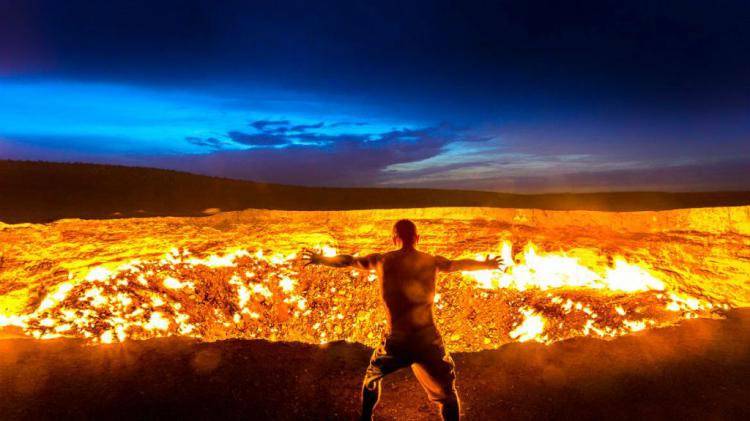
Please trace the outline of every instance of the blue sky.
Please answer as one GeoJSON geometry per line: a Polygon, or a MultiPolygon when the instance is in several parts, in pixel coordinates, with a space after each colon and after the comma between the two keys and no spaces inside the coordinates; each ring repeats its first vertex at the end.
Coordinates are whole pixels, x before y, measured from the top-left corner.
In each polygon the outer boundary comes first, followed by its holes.
{"type": "Polygon", "coordinates": [[[128,155],[203,154],[220,150],[245,150],[264,146],[233,142],[229,133],[242,132],[250,135],[264,132],[252,124],[264,120],[270,126],[308,126],[300,128],[323,135],[367,134],[375,138],[381,133],[412,127],[404,121],[385,118],[330,100],[283,91],[245,90],[237,96],[191,89],[145,87],[113,83],[39,79],[21,80],[0,80],[0,123],[6,144],[27,144],[104,155],[123,153],[128,155]],[[368,123],[359,122],[360,114],[368,116],[368,123]],[[212,138],[221,142],[200,142],[212,138]]]}
{"type": "Polygon", "coordinates": [[[692,1],[639,2],[585,1],[574,7],[550,1],[472,3],[432,2],[323,2],[313,6],[299,2],[255,3],[250,2],[166,1],[42,1],[0,3],[0,158],[95,162],[158,167],[251,180],[326,186],[409,186],[525,192],[560,191],[750,189],[750,39],[750,30],[743,19],[750,10],[745,2],[729,1],[719,8],[692,1]]]}

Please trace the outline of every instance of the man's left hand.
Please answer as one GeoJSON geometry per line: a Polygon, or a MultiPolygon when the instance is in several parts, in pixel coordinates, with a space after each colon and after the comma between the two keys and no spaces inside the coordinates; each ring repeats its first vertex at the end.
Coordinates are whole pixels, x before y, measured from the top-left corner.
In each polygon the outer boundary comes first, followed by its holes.
{"type": "Polygon", "coordinates": [[[487,266],[488,269],[501,269],[502,263],[503,265],[502,260],[500,256],[490,257],[488,254],[484,262],[487,266]]]}

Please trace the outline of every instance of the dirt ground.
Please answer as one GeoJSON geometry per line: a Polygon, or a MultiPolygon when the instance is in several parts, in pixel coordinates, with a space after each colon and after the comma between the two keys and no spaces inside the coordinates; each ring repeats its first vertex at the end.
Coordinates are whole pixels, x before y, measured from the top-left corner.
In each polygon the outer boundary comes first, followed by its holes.
{"type": "MultiPolygon", "coordinates": [[[[333,343],[324,346],[239,340],[204,343],[178,338],[133,341],[117,345],[91,346],[77,340],[38,340],[7,338],[0,341],[0,419],[106,419],[225,418],[266,419],[354,419],[358,410],[358,387],[371,350],[359,344],[333,343]]],[[[705,420],[748,419],[750,415],[750,309],[733,310],[725,320],[689,320],[676,327],[641,332],[609,341],[581,338],[549,345],[513,343],[494,351],[454,354],[465,419],[696,419],[705,420]]],[[[435,419],[437,414],[408,370],[386,378],[377,419],[435,419]]]]}
{"type": "Polygon", "coordinates": [[[0,160],[0,221],[7,223],[37,222],[44,223],[64,218],[103,219],[128,217],[135,218],[161,216],[203,216],[219,210],[233,211],[251,208],[286,210],[330,210],[465,206],[570,210],[575,209],[610,211],[631,211],[750,205],[750,191],[698,192],[619,192],[597,193],[521,194],[498,193],[485,191],[400,188],[338,188],[291,186],[204,176],[182,172],[149,168],[106,165],[0,160]]]}

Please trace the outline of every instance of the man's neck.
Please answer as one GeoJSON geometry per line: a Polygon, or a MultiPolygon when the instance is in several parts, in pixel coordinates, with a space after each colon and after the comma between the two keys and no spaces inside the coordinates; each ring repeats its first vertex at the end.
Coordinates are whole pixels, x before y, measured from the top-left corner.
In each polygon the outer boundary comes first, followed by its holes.
{"type": "Polygon", "coordinates": [[[415,246],[411,245],[413,246],[402,246],[400,250],[401,251],[416,251],[416,250],[415,246]]]}

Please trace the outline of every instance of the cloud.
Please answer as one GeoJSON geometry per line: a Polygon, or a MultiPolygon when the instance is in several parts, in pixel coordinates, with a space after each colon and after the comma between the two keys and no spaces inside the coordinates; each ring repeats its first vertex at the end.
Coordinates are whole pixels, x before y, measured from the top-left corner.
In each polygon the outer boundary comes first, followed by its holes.
{"type": "Polygon", "coordinates": [[[316,124],[302,124],[293,126],[289,128],[289,131],[296,132],[302,132],[313,129],[318,129],[323,128],[325,124],[322,122],[320,122],[316,124]]]}
{"type": "Polygon", "coordinates": [[[264,132],[273,131],[277,128],[285,128],[291,123],[287,120],[257,120],[251,122],[249,125],[256,129],[264,132]]]}
{"type": "Polygon", "coordinates": [[[380,184],[392,186],[446,187],[508,191],[561,191],[623,189],[691,189],[702,188],[721,189],[750,188],[738,166],[738,162],[750,162],[750,143],[744,141],[750,125],[735,114],[726,113],[709,119],[699,115],[692,119],[675,121],[645,120],[636,116],[623,116],[603,122],[579,122],[563,119],[542,121],[534,125],[509,122],[501,126],[471,129],[491,139],[482,143],[451,143],[439,154],[424,160],[392,165],[384,169],[380,184]],[[712,168],[717,175],[708,174],[706,168],[712,168]],[[726,169],[715,162],[728,162],[726,169]]]}
{"type": "MultiPolygon", "coordinates": [[[[312,124],[293,124],[288,120],[256,120],[249,123],[249,125],[262,133],[282,135],[288,133],[301,133],[316,129],[320,129],[326,126],[326,122],[320,122],[312,124]]],[[[330,127],[336,127],[346,125],[346,123],[340,122],[329,124],[330,127]]]]}
{"type": "Polygon", "coordinates": [[[227,135],[232,142],[253,147],[272,147],[286,145],[290,143],[288,138],[283,135],[278,135],[262,133],[258,134],[249,134],[237,131],[230,131],[227,135]]]}
{"type": "Polygon", "coordinates": [[[357,126],[364,126],[368,125],[368,123],[359,121],[352,122],[342,121],[344,122],[338,122],[330,123],[329,122],[328,127],[353,126],[351,127],[357,126]]]}
{"type": "MultiPolygon", "coordinates": [[[[694,144],[675,134],[661,142],[682,142],[681,154],[659,151],[655,140],[642,133],[609,127],[617,137],[632,136],[630,152],[622,145],[601,144],[599,139],[606,138],[603,127],[573,135],[571,130],[556,131],[554,127],[530,130],[509,126],[502,128],[458,128],[448,125],[419,128],[405,128],[383,131],[346,132],[346,124],[330,130],[337,122],[302,123],[286,120],[257,120],[251,126],[261,128],[255,133],[232,131],[226,134],[227,142],[250,147],[243,150],[225,150],[185,158],[160,160],[157,165],[194,172],[277,183],[332,186],[409,186],[526,192],[625,189],[677,190],[686,189],[735,189],[747,184],[741,176],[750,158],[745,152],[728,157],[717,149],[708,156],[702,143],[694,144]]],[[[731,150],[732,141],[721,149],[731,150]]],[[[715,142],[712,147],[719,148],[720,142],[715,142]]]]}
{"type": "Polygon", "coordinates": [[[262,181],[311,185],[362,186],[376,184],[384,179],[384,169],[390,166],[428,159],[444,152],[446,145],[459,140],[466,142],[482,142],[486,139],[446,125],[416,129],[404,128],[378,133],[338,133],[321,130],[334,125],[325,123],[307,124],[293,124],[285,120],[258,120],[250,125],[258,129],[258,133],[249,133],[234,131],[227,133],[227,141],[251,147],[243,150],[227,150],[178,158],[166,157],[158,158],[158,165],[195,172],[262,181]],[[279,131],[280,127],[288,127],[289,130],[279,131]]]}
{"type": "Polygon", "coordinates": [[[197,146],[211,148],[215,150],[221,150],[225,144],[225,142],[214,137],[203,138],[199,137],[192,136],[188,136],[184,138],[188,142],[197,146]]]}
{"type": "Polygon", "coordinates": [[[671,165],[660,163],[625,163],[601,161],[589,166],[580,165],[562,166],[559,160],[547,160],[537,157],[518,157],[514,163],[503,168],[490,165],[479,165],[475,166],[462,164],[448,165],[437,168],[426,168],[406,174],[390,174],[390,178],[381,184],[391,187],[415,187],[448,188],[526,193],[557,192],[649,191],[701,191],[746,190],[750,187],[745,176],[750,170],[750,158],[671,165]]]}

